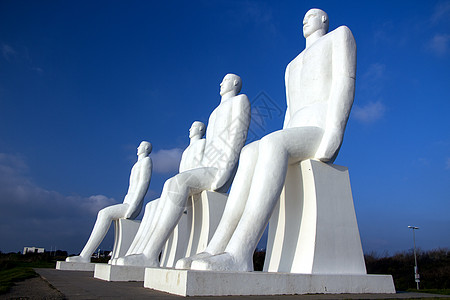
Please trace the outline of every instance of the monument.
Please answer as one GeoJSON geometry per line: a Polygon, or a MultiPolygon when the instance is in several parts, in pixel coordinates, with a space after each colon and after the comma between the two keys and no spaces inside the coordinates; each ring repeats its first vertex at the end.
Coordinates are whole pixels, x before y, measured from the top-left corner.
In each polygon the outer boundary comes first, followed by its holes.
{"type": "MultiPolygon", "coordinates": [[[[66,262],[75,264],[79,263],[86,264],[90,263],[91,256],[103,240],[113,220],[126,219],[135,219],[139,214],[142,208],[144,198],[147,192],[150,182],[152,171],[152,162],[149,156],[152,150],[152,144],[146,141],[142,141],[137,149],[138,160],[132,168],[129,183],[128,191],[122,204],[113,205],[105,208],[99,211],[95,225],[87,242],[79,256],[67,257],[66,262]]],[[[84,266],[89,270],[93,270],[94,266],[84,266]]],[[[80,268],[83,268],[82,264],[80,268]]]]}
{"type": "Polygon", "coordinates": [[[221,103],[211,113],[206,131],[206,139],[201,139],[200,131],[199,122],[194,122],[190,131],[191,143],[183,153],[180,165],[180,173],[166,181],[160,198],[150,202],[146,207],[143,220],[131,245],[125,256],[117,258],[111,260],[111,265],[96,265],[94,277],[110,281],[136,281],[143,280],[144,274],[144,267],[172,266],[177,259],[203,251],[211,238],[221,216],[226,200],[226,195],[220,193],[228,189],[235,171],[240,152],[245,142],[250,121],[250,104],[246,95],[239,94],[242,85],[241,78],[234,74],[227,74],[220,85],[221,103]],[[158,258],[166,243],[166,248],[163,254],[162,261],[158,258]]]}
{"type": "MultiPolygon", "coordinates": [[[[183,151],[178,172],[181,173],[191,169],[194,169],[201,166],[199,163],[203,156],[205,145],[205,141],[204,137],[206,128],[202,122],[194,121],[189,131],[190,142],[187,148],[183,151]]],[[[139,254],[143,252],[145,247],[148,243],[149,233],[153,231],[156,224],[155,215],[159,216],[160,212],[157,214],[157,210],[159,199],[155,199],[147,204],[142,222],[132,244],[126,254],[127,255],[139,254]]],[[[117,258],[111,264],[116,265],[117,258]]]]}
{"type": "Polygon", "coordinates": [[[306,48],[288,64],[285,76],[287,107],[283,129],[272,133],[246,146],[241,152],[239,164],[222,218],[214,235],[204,252],[178,261],[175,270],[147,268],[143,286],[182,295],[253,295],[321,293],[395,293],[391,275],[366,275],[347,169],[333,164],[341,146],[347,121],[354,99],[356,71],[356,43],[349,28],[342,26],[328,33],[329,21],[326,13],[318,9],[310,9],[303,18],[303,33],[306,40],[306,48]],[[252,254],[271,217],[274,218],[269,239],[268,257],[264,272],[253,272],[252,254]],[[299,219],[294,231],[286,225],[292,223],[291,219],[299,219]],[[297,208],[292,212],[287,211],[288,206],[297,208]],[[283,238],[288,233],[295,235],[283,238]],[[328,225],[334,225],[338,229],[333,229],[328,225]]]}
{"type": "MultiPolygon", "coordinates": [[[[94,271],[94,277],[100,279],[110,281],[143,281],[144,277],[144,266],[129,266],[117,265],[118,258],[126,255],[141,254],[144,250],[150,236],[149,233],[153,231],[156,223],[154,222],[157,210],[159,199],[156,199],[146,204],[144,216],[137,231],[130,237],[132,241],[131,244],[126,252],[112,258],[108,264],[96,264],[94,271]]],[[[178,258],[185,257],[188,252],[188,245],[193,234],[191,228],[194,222],[192,212],[193,208],[200,204],[192,203],[192,207],[190,207],[185,211],[166,244],[161,259],[161,266],[172,266],[178,258]]],[[[206,140],[204,138],[206,127],[204,123],[195,120],[192,124],[189,130],[189,135],[190,141],[188,147],[183,151],[179,168],[179,173],[196,168],[201,167],[200,163],[203,157],[206,140]]],[[[215,206],[211,203],[212,209],[216,209],[221,213],[225,205],[226,199],[226,195],[218,194],[214,199],[218,198],[219,207],[215,206]]],[[[204,226],[211,227],[210,230],[214,230],[217,225],[213,226],[208,226],[209,224],[199,224],[204,226]]],[[[203,198],[198,200],[196,196],[191,202],[197,201],[202,202],[203,198]]],[[[196,212],[194,219],[198,219],[200,214],[196,212]]],[[[206,244],[209,240],[202,242],[206,244]]]]}
{"type": "Polygon", "coordinates": [[[220,85],[221,102],[211,114],[208,122],[204,152],[198,167],[180,173],[166,181],[148,231],[139,238],[144,242],[136,241],[144,246],[141,253],[131,254],[117,259],[116,265],[158,267],[160,263],[158,257],[165,243],[177,224],[186,208],[188,197],[206,190],[213,191],[226,191],[237,164],[240,152],[245,142],[250,121],[250,104],[246,95],[239,93],[242,86],[241,78],[234,74],[227,74],[220,85]]]}

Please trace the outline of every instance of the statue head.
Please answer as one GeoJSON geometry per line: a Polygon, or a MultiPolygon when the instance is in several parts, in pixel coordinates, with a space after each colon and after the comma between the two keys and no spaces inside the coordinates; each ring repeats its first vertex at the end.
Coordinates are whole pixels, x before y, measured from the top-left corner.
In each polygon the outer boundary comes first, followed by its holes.
{"type": "Polygon", "coordinates": [[[327,13],[322,10],[318,9],[310,9],[305,15],[304,19],[303,20],[303,34],[305,38],[307,38],[312,34],[319,30],[323,33],[321,34],[324,35],[328,32],[329,25],[329,22],[327,13]]]}
{"type": "Polygon", "coordinates": [[[142,141],[137,149],[137,155],[143,154],[147,155],[151,153],[152,149],[152,145],[151,143],[146,141],[142,141]]]}
{"type": "Polygon", "coordinates": [[[196,122],[193,122],[189,131],[189,138],[193,138],[193,137],[197,136],[200,138],[202,138],[205,134],[205,124],[199,121],[194,121],[196,122]]]}
{"type": "Polygon", "coordinates": [[[232,91],[234,95],[237,95],[240,91],[242,86],[242,82],[241,79],[238,75],[232,74],[227,74],[223,79],[221,84],[220,85],[220,95],[222,96],[232,91]]]}

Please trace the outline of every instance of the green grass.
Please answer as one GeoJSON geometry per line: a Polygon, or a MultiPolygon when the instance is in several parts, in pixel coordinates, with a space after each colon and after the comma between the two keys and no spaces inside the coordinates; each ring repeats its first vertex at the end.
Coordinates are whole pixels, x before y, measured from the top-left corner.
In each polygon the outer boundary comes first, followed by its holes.
{"type": "Polygon", "coordinates": [[[36,272],[30,267],[12,267],[14,268],[4,270],[0,270],[0,294],[2,294],[7,293],[14,284],[14,282],[21,281],[30,278],[38,276],[36,272]]]}
{"type": "Polygon", "coordinates": [[[48,254],[28,254],[24,255],[17,253],[10,253],[6,254],[0,253],[0,294],[4,294],[8,292],[15,282],[21,281],[27,279],[38,276],[38,274],[32,268],[55,268],[56,260],[62,260],[66,257],[55,257],[48,254]]]}

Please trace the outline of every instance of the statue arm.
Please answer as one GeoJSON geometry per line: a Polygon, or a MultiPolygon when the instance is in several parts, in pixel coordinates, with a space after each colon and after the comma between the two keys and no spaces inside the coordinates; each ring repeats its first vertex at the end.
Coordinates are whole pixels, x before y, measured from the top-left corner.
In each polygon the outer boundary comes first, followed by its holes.
{"type": "Polygon", "coordinates": [[[237,96],[236,103],[233,104],[231,117],[230,118],[230,125],[228,128],[228,139],[226,142],[227,146],[222,149],[222,156],[225,162],[225,166],[219,169],[211,186],[211,190],[216,190],[225,185],[232,175],[238,161],[241,150],[245,143],[250,123],[250,103],[246,95],[242,94],[237,96]]]}
{"type": "Polygon", "coordinates": [[[353,36],[351,32],[345,25],[335,30],[334,34],[338,36],[333,37],[332,54],[333,58],[332,65],[332,81],[326,120],[326,126],[324,135],[314,157],[324,162],[333,162],[337,154],[342,143],[344,133],[349,114],[353,103],[355,90],[356,62],[356,44],[353,36]]]}
{"type": "Polygon", "coordinates": [[[146,157],[141,160],[139,174],[134,188],[132,191],[128,191],[128,193],[125,197],[129,206],[125,215],[125,218],[129,218],[135,215],[136,211],[142,207],[143,200],[147,192],[149,186],[152,173],[152,162],[150,157],[146,157]]]}
{"type": "Polygon", "coordinates": [[[288,85],[289,80],[289,76],[290,64],[288,64],[287,68],[286,66],[285,78],[286,96],[286,101],[287,105],[285,117],[283,127],[283,129],[287,127],[289,123],[290,119],[289,102],[290,104],[289,95],[289,83],[288,85]]]}

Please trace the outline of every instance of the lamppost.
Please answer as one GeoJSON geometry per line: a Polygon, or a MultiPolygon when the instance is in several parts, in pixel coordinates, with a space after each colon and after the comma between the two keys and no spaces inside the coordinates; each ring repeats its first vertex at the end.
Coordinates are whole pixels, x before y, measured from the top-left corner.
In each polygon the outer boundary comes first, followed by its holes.
{"type": "Polygon", "coordinates": [[[415,268],[414,266],[415,281],[417,285],[417,290],[419,290],[419,286],[420,278],[418,271],[417,262],[416,250],[415,237],[415,230],[420,228],[413,226],[408,226],[408,228],[412,229],[413,233],[413,238],[414,250],[415,268]]]}

